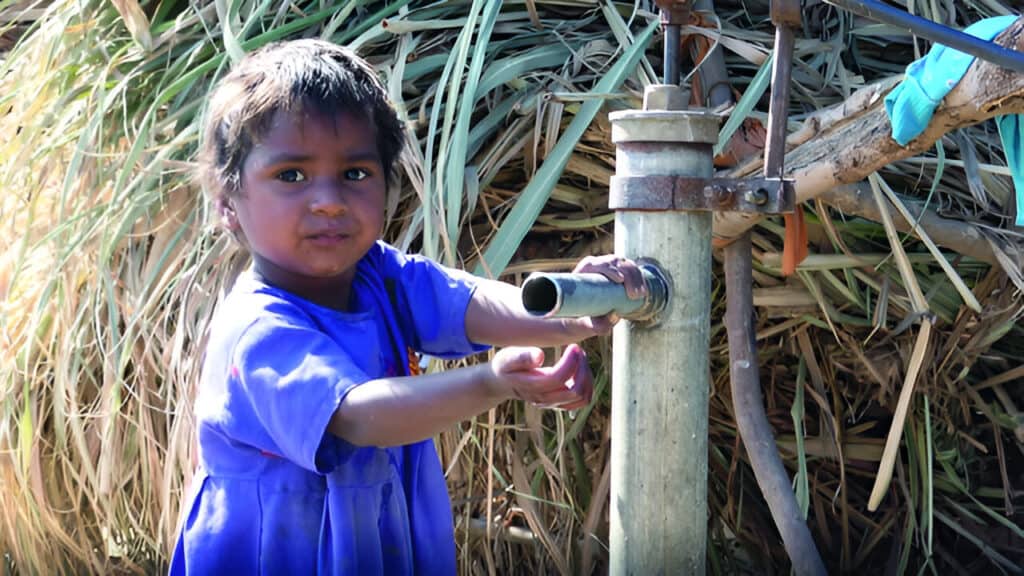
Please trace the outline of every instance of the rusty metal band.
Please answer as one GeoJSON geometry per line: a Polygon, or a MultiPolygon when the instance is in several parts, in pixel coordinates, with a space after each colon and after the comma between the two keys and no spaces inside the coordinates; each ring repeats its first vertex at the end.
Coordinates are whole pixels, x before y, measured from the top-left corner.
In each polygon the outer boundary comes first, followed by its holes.
{"type": "Polygon", "coordinates": [[[655,0],[655,3],[661,11],[661,20],[664,25],[678,26],[687,24],[692,6],[691,0],[655,0]]]}
{"type": "Polygon", "coordinates": [[[775,178],[709,179],[664,175],[644,176],[613,176],[610,183],[609,208],[614,210],[675,211],[731,211],[770,214],[788,213],[793,211],[795,194],[792,180],[775,178]]]}
{"type": "Polygon", "coordinates": [[[785,26],[799,28],[802,23],[802,9],[800,0],[771,0],[769,13],[771,21],[776,27],[785,26]]]}

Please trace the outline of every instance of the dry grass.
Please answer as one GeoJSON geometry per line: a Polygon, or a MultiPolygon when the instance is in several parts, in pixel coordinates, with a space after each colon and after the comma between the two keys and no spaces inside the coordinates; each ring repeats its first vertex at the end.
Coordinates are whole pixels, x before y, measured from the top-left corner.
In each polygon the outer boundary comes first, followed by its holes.
{"type": "MultiPolygon", "coordinates": [[[[18,573],[152,571],[164,565],[173,542],[179,501],[194,459],[190,402],[206,328],[214,303],[245,260],[214,230],[190,176],[203,93],[229,62],[233,45],[246,50],[279,37],[321,34],[357,48],[380,69],[405,115],[415,142],[389,209],[388,239],[461,266],[518,276],[534,268],[566,268],[583,255],[611,251],[607,187],[615,163],[605,111],[636,106],[638,92],[659,68],[657,38],[621,83],[613,72],[652,18],[652,2],[614,4],[580,0],[507,2],[499,13],[486,2],[235,3],[219,17],[217,7],[123,1],[112,4],[57,1],[33,6],[34,25],[0,65],[0,275],[0,554],[18,573]],[[485,43],[475,40],[493,24],[485,43]]],[[[1006,270],[951,253],[946,271],[919,237],[888,234],[882,223],[851,217],[820,203],[807,207],[814,255],[794,278],[783,279],[776,268],[783,235],[779,222],[765,221],[754,230],[758,339],[767,409],[819,547],[833,572],[1015,572],[1024,561],[1020,490],[1024,480],[1022,297],[1006,270]],[[891,482],[876,512],[867,509],[901,391],[911,385],[891,482]],[[953,275],[971,292],[983,312],[966,307],[953,275]]],[[[609,413],[608,340],[589,343],[600,383],[594,406],[573,416],[509,403],[440,438],[455,507],[462,572],[516,574],[602,571],[606,560],[609,413]]],[[[786,572],[787,563],[736,434],[727,379],[723,288],[715,276],[709,472],[709,566],[711,573],[786,572]]],[[[928,201],[944,215],[1024,244],[1008,224],[1010,184],[994,127],[986,124],[948,135],[936,152],[897,163],[880,173],[879,192],[928,201]]],[[[897,74],[925,45],[820,4],[810,5],[797,49],[794,121],[835,103],[862,85],[897,74]]],[[[765,1],[717,4],[733,89],[752,95],[733,114],[764,119],[753,79],[771,42],[765,1]]],[[[960,25],[1009,8],[997,0],[956,3],[954,14],[928,2],[917,11],[960,25]]],[[[23,7],[0,2],[0,32],[9,32],[10,15],[23,7]]]]}

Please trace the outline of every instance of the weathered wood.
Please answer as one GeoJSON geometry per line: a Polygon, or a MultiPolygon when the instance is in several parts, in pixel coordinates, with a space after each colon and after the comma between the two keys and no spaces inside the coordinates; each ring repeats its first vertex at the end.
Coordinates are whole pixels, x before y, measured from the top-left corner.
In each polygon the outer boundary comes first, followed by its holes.
{"type": "MultiPolygon", "coordinates": [[[[888,91],[872,86],[861,89],[872,95],[866,107],[854,106],[851,115],[832,123],[824,130],[786,154],[786,174],[796,180],[795,187],[798,201],[811,200],[840,185],[858,182],[887,164],[921,153],[931,147],[943,135],[953,130],[979,123],[1000,115],[1024,113],[1024,76],[984,61],[976,60],[962,80],[949,94],[935,113],[931,123],[921,136],[902,147],[891,138],[891,125],[884,108],[884,94],[888,91]]],[[[761,217],[755,214],[735,213],[716,213],[713,227],[716,238],[732,239],[757,223],[761,217]]],[[[1024,19],[1019,19],[995,39],[998,44],[1024,52],[1024,19]]],[[[745,176],[761,168],[760,161],[749,163],[727,175],[733,177],[745,176]]],[[[846,106],[845,102],[835,107],[846,106]]]]}

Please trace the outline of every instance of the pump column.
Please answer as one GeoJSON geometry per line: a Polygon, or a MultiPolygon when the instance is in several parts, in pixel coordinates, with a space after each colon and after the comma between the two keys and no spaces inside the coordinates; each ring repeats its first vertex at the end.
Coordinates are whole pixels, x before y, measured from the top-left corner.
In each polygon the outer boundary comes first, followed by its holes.
{"type": "Polygon", "coordinates": [[[718,136],[719,118],[703,111],[685,111],[685,97],[677,85],[648,86],[643,109],[611,113],[612,139],[616,146],[616,175],[612,178],[610,205],[615,211],[615,253],[636,260],[653,260],[666,275],[671,288],[667,305],[653,325],[624,321],[617,324],[613,334],[613,357],[610,531],[610,575],[704,574],[707,516],[707,470],[711,237],[712,214],[707,207],[686,210],[694,192],[700,197],[698,204],[714,204],[714,191],[703,186],[713,176],[712,147],[718,136]]]}

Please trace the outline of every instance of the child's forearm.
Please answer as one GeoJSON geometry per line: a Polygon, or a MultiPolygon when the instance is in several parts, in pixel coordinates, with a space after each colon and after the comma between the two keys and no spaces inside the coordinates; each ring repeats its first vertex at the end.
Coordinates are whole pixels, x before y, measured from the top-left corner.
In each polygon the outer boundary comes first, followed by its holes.
{"type": "Polygon", "coordinates": [[[517,346],[521,345],[544,346],[564,345],[581,341],[599,333],[588,319],[562,318],[542,318],[531,315],[523,308],[520,288],[503,282],[481,279],[467,309],[465,324],[467,336],[474,342],[496,346],[517,346]]]}
{"type": "Polygon", "coordinates": [[[429,438],[465,419],[490,409],[506,399],[492,382],[494,377],[489,365],[485,364],[421,376],[379,379],[367,382],[352,389],[335,412],[328,426],[328,431],[357,446],[395,446],[412,443],[429,438]]]}

